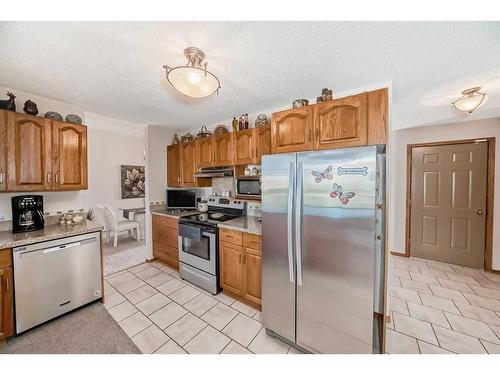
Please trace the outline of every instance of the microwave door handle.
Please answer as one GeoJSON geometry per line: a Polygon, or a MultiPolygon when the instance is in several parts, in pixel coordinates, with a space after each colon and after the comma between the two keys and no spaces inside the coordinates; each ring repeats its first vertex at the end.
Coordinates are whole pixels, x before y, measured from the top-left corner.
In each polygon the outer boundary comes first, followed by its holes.
{"type": "Polygon", "coordinates": [[[287,241],[288,259],[289,275],[290,283],[295,284],[294,270],[293,247],[293,203],[294,197],[295,175],[295,162],[290,162],[289,168],[288,183],[289,181],[288,188],[287,217],[287,241]]]}
{"type": "Polygon", "coordinates": [[[43,213],[41,210],[37,210],[37,214],[38,214],[42,223],[45,223],[45,221],[43,213]]]}
{"type": "Polygon", "coordinates": [[[297,168],[296,187],[297,185],[296,192],[297,196],[296,200],[295,221],[295,235],[297,274],[297,285],[302,286],[302,241],[301,230],[302,220],[303,198],[303,162],[299,160],[297,168]]]}

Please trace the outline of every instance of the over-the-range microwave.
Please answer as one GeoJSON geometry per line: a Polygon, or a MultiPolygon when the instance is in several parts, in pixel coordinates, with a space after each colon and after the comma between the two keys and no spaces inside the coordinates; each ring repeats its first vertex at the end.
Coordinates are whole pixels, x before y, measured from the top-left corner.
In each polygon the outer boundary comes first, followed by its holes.
{"type": "Polygon", "coordinates": [[[254,199],[261,200],[261,180],[260,176],[238,176],[236,179],[236,197],[242,199],[254,199]]]}

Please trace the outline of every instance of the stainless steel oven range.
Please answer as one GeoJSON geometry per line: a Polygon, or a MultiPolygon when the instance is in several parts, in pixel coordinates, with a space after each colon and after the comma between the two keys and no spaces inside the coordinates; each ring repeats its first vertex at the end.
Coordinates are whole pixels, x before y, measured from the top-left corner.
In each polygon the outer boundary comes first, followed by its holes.
{"type": "Polygon", "coordinates": [[[223,197],[211,196],[208,199],[208,211],[206,212],[180,218],[179,223],[179,273],[182,278],[216,295],[220,291],[219,280],[218,230],[217,225],[222,222],[243,216],[246,210],[246,203],[237,199],[223,197]]]}

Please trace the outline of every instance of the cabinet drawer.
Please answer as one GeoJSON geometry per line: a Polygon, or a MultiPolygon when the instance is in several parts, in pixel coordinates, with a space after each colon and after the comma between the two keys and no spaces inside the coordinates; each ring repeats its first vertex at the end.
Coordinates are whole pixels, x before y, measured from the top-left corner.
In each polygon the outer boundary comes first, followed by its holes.
{"type": "Polygon", "coordinates": [[[154,225],[161,225],[172,228],[177,229],[178,229],[178,219],[176,218],[172,218],[153,214],[152,219],[153,226],[154,225]]]}
{"type": "Polygon", "coordinates": [[[171,228],[160,225],[153,225],[153,242],[160,242],[164,244],[177,249],[178,245],[178,228],[171,228]]]}
{"type": "Polygon", "coordinates": [[[241,246],[242,244],[242,232],[232,230],[224,229],[221,228],[219,232],[219,237],[221,242],[222,241],[230,243],[241,246]]]}
{"type": "Polygon", "coordinates": [[[2,249],[4,250],[0,250],[0,268],[6,267],[10,267],[12,264],[11,249],[2,249]]]}
{"type": "Polygon", "coordinates": [[[157,259],[166,263],[178,269],[178,250],[163,243],[159,242],[153,242],[153,256],[157,259]]]}
{"type": "Polygon", "coordinates": [[[251,248],[257,250],[261,250],[261,237],[262,236],[253,234],[247,233],[243,233],[243,247],[251,248]]]}

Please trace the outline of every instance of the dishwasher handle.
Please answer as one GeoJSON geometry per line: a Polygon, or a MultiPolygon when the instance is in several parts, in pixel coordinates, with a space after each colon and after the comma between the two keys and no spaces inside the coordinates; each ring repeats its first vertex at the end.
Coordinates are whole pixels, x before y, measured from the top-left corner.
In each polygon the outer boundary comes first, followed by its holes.
{"type": "Polygon", "coordinates": [[[29,256],[48,254],[80,246],[89,244],[90,243],[96,242],[96,238],[88,238],[90,239],[85,239],[78,241],[51,247],[33,250],[30,250],[30,246],[26,247],[15,249],[15,252],[20,251],[20,258],[23,258],[29,256]]]}
{"type": "Polygon", "coordinates": [[[49,248],[44,249],[40,250],[45,254],[51,253],[64,250],[70,248],[81,246],[83,244],[80,242],[72,242],[74,243],[66,244],[49,248]]]}

